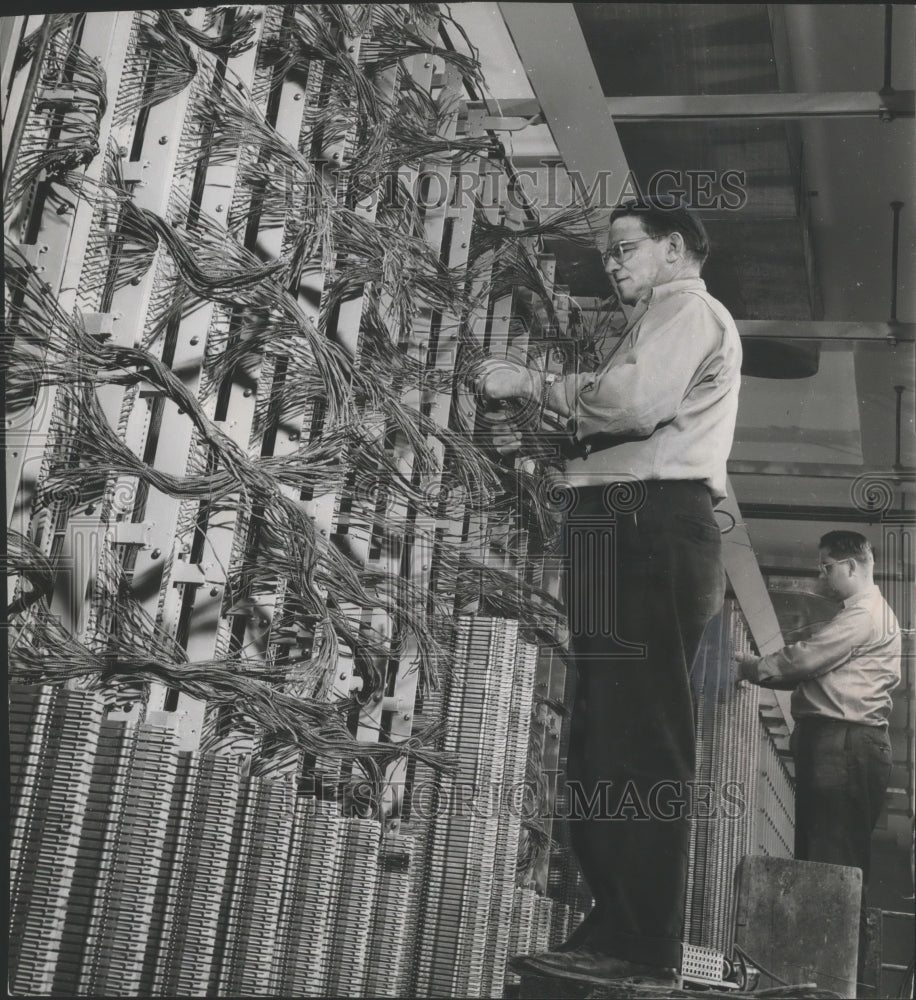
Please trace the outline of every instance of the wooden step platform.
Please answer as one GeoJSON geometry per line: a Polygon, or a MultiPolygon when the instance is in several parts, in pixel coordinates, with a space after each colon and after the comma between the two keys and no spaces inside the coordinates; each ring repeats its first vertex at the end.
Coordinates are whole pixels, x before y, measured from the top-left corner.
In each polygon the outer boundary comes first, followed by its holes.
{"type": "Polygon", "coordinates": [[[704,988],[678,988],[646,985],[630,980],[598,985],[553,977],[522,975],[516,996],[521,1000],[644,1000],[662,1000],[666,998],[677,998],[681,1000],[724,1000],[729,997],[738,1000],[839,1000],[839,993],[806,985],[771,988],[750,992],[740,992],[736,990],[704,988]]]}

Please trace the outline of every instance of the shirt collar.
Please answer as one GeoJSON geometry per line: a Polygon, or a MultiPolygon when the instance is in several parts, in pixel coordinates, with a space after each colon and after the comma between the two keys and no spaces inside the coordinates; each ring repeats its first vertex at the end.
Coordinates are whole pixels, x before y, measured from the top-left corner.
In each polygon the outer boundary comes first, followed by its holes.
{"type": "Polygon", "coordinates": [[[880,596],[880,590],[876,584],[872,584],[870,587],[847,599],[842,602],[844,608],[863,603],[876,595],[880,596]]]}
{"type": "Polygon", "coordinates": [[[705,282],[699,277],[687,277],[659,284],[651,289],[648,302],[653,304],[664,299],[677,292],[685,290],[695,290],[706,291],[705,282]]]}
{"type": "Polygon", "coordinates": [[[700,277],[689,277],[674,280],[657,285],[652,288],[648,297],[640,300],[633,308],[629,316],[627,324],[621,335],[620,342],[622,343],[627,334],[631,334],[631,341],[636,335],[635,330],[643,316],[651,306],[680,291],[687,290],[706,290],[705,282],[700,277]]]}

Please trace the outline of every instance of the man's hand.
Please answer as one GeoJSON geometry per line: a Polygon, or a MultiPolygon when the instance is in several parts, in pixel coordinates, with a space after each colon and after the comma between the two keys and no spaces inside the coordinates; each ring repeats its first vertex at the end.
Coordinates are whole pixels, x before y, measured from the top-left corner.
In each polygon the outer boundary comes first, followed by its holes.
{"type": "Polygon", "coordinates": [[[487,419],[490,424],[491,438],[491,444],[500,455],[513,455],[518,453],[522,448],[524,441],[522,432],[512,420],[509,411],[504,410],[492,410],[487,413],[487,419]]]}
{"type": "Polygon", "coordinates": [[[534,401],[539,400],[541,387],[539,374],[519,364],[505,359],[489,358],[481,362],[476,376],[477,382],[477,391],[482,398],[488,402],[505,401],[509,400],[534,401]]]}
{"type": "Polygon", "coordinates": [[[747,654],[737,654],[733,657],[736,667],[736,674],[739,681],[746,680],[753,681],[756,676],[755,668],[760,659],[758,656],[747,654]]]}
{"type": "Polygon", "coordinates": [[[523,443],[523,438],[520,432],[512,429],[507,429],[506,431],[495,431],[492,439],[493,446],[498,454],[505,456],[517,454],[522,449],[523,443]]]}

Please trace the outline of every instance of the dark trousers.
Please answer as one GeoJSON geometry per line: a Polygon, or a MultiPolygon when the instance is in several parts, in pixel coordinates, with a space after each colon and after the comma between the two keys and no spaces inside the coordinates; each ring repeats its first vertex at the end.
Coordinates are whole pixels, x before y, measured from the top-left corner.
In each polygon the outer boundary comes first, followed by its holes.
{"type": "Polygon", "coordinates": [[[886,728],[815,717],[805,717],[797,721],[791,744],[796,770],[796,810],[795,857],[799,859],[860,868],[866,883],[869,875],[871,834],[881,811],[891,770],[891,750],[886,728]]]}
{"type": "Polygon", "coordinates": [[[863,889],[860,919],[858,964],[861,976],[865,967],[866,927],[866,888],[870,870],[870,848],[871,834],[880,815],[891,771],[891,748],[886,727],[877,727],[827,718],[804,717],[796,722],[791,741],[796,773],[795,809],[795,859],[860,868],[863,875],[863,889]]]}
{"type": "Polygon", "coordinates": [[[695,773],[695,723],[688,675],[706,624],[721,608],[724,592],[721,540],[707,489],[701,483],[663,481],[577,489],[566,523],[567,589],[572,650],[577,676],[567,767],[567,797],[573,814],[569,821],[570,842],[596,903],[577,938],[598,951],[634,962],[675,967],[680,964],[689,845],[689,822],[682,807],[695,773]]]}

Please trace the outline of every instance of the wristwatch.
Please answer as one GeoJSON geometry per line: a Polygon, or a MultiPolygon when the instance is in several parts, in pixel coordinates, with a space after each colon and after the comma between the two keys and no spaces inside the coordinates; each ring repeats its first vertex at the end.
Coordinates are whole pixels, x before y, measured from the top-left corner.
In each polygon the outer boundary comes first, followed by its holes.
{"type": "Polygon", "coordinates": [[[547,407],[550,387],[556,383],[562,376],[556,373],[550,372],[545,372],[543,376],[542,387],[542,391],[540,404],[540,416],[542,419],[547,407]]]}

